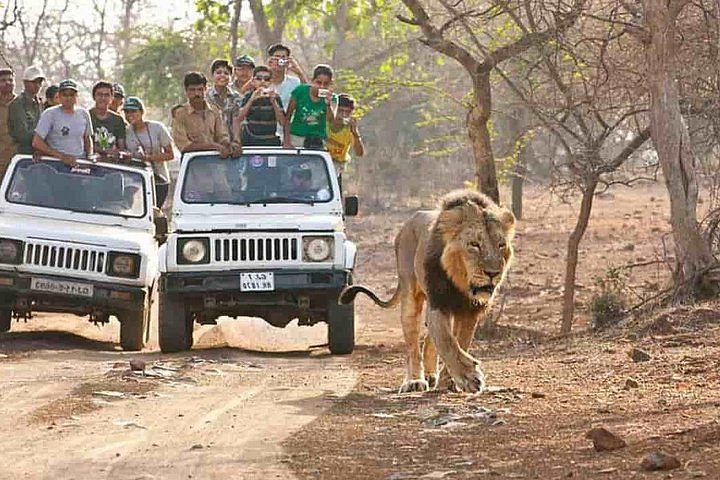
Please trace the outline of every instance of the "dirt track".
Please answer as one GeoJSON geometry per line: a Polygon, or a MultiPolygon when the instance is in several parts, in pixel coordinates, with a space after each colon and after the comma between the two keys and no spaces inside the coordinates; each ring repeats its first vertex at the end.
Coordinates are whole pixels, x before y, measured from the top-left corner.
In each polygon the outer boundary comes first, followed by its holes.
{"type": "Polygon", "coordinates": [[[153,339],[148,350],[138,354],[127,354],[115,349],[117,323],[99,329],[78,318],[55,315],[41,315],[28,324],[13,324],[13,331],[0,337],[0,375],[0,479],[58,479],[293,478],[284,463],[280,443],[352,390],[357,375],[348,367],[348,357],[330,357],[325,349],[307,349],[313,345],[324,343],[325,331],[323,327],[278,330],[252,320],[222,322],[219,326],[195,328],[196,348],[187,355],[160,355],[153,339]],[[129,371],[130,359],[144,360],[146,373],[129,371]],[[248,345],[285,353],[256,353],[240,348],[248,345]]]}

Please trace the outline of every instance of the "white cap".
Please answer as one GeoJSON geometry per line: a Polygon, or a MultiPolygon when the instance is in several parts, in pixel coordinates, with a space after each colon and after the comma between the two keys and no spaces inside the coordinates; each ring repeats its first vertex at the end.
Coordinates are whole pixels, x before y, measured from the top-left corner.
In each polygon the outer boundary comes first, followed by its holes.
{"type": "Polygon", "coordinates": [[[32,81],[42,78],[42,80],[46,78],[43,72],[40,67],[34,66],[30,66],[25,69],[23,76],[23,80],[32,81]]]}

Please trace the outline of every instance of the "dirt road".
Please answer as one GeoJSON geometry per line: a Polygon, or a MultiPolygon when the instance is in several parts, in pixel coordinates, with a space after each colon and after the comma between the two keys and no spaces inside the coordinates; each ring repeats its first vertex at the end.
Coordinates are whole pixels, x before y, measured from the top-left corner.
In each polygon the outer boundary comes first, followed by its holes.
{"type": "Polygon", "coordinates": [[[331,357],[324,348],[309,348],[325,342],[325,327],[275,329],[252,319],[222,321],[219,325],[195,328],[195,349],[187,354],[160,355],[155,338],[143,353],[129,354],[116,350],[117,323],[99,328],[71,316],[41,315],[28,324],[14,324],[11,332],[0,337],[0,479],[64,479],[295,478],[285,464],[280,443],[353,389],[357,375],[349,366],[347,357],[331,357]],[[145,371],[130,371],[129,360],[143,360],[145,371]],[[250,346],[267,352],[245,350],[250,346]]]}

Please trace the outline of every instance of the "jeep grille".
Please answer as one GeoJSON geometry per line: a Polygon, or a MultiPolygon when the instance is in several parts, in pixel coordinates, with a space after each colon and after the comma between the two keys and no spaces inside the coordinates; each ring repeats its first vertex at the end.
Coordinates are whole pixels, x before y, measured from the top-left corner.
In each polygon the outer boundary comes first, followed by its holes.
{"type": "Polygon", "coordinates": [[[69,270],[82,272],[103,273],[105,269],[105,260],[106,256],[105,252],[89,249],[39,243],[32,243],[28,242],[26,246],[24,259],[26,264],[39,266],[63,270],[69,270]]]}
{"type": "Polygon", "coordinates": [[[216,263],[237,263],[252,262],[263,263],[298,262],[301,258],[301,240],[299,236],[285,235],[272,236],[274,237],[260,236],[228,237],[214,238],[212,242],[211,260],[216,263]]]}

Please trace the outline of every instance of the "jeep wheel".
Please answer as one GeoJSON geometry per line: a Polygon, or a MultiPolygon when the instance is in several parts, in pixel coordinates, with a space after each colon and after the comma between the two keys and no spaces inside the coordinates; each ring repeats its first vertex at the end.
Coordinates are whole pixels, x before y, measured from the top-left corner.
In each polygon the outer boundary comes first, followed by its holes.
{"type": "Polygon", "coordinates": [[[12,310],[8,308],[6,309],[0,309],[0,332],[6,332],[11,329],[12,317],[12,310]]]}
{"type": "Polygon", "coordinates": [[[128,310],[120,312],[117,315],[120,325],[120,343],[123,350],[128,351],[140,351],[144,346],[144,339],[150,315],[150,308],[143,310],[128,310]]]}
{"type": "Polygon", "coordinates": [[[193,321],[186,311],[182,298],[164,293],[159,293],[159,300],[158,318],[159,336],[159,344],[162,352],[167,353],[188,350],[192,347],[193,341],[193,321]]]}
{"type": "Polygon", "coordinates": [[[354,304],[344,305],[335,305],[334,302],[328,308],[328,317],[327,321],[328,327],[328,339],[329,349],[332,354],[349,354],[353,352],[355,344],[354,304]]]}

